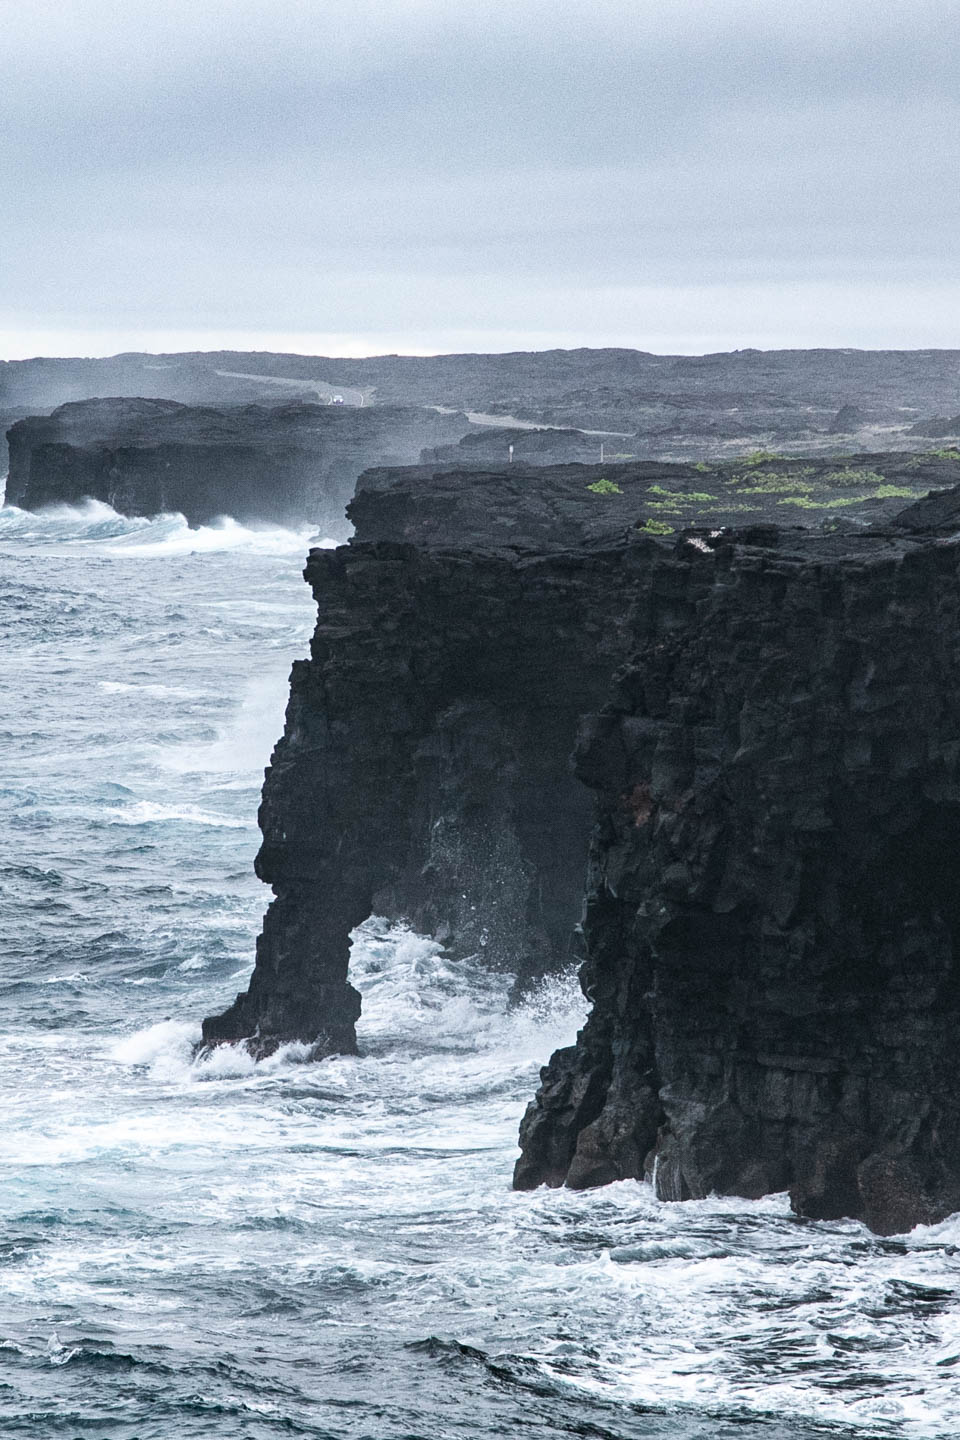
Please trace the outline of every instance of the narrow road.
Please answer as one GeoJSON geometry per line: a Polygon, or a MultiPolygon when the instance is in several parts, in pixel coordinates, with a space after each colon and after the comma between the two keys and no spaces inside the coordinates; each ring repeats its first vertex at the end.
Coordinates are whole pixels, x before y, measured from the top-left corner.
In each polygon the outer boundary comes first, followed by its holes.
{"type": "MultiPolygon", "coordinates": [[[[563,426],[540,422],[525,421],[511,415],[496,415],[483,412],[466,412],[467,420],[476,425],[523,430],[553,430],[573,429],[585,434],[601,437],[608,436],[616,438],[634,438],[634,432],[617,432],[605,430],[584,429],[575,425],[563,426]]],[[[456,407],[436,405],[431,407],[440,413],[449,414],[457,413],[456,407]]]]}
{"type": "Polygon", "coordinates": [[[234,378],[294,389],[300,392],[313,389],[321,402],[329,403],[334,395],[341,396],[344,404],[359,407],[370,403],[372,391],[340,386],[318,379],[300,379],[259,374],[216,370],[217,375],[226,378],[234,378]]]}

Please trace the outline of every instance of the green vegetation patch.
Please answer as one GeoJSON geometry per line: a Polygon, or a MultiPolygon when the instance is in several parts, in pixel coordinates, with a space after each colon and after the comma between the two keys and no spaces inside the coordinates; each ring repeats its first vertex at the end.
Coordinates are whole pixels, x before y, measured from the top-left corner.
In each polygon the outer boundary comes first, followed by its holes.
{"type": "Polygon", "coordinates": [[[909,487],[892,484],[882,484],[874,493],[874,498],[884,499],[893,498],[905,498],[912,499],[917,497],[917,490],[909,487]]]}
{"type": "Polygon", "coordinates": [[[749,475],[734,475],[729,483],[738,485],[738,494],[771,495],[795,492],[809,492],[817,488],[803,477],[814,474],[813,467],[801,467],[784,472],[758,470],[749,475]]]}
{"type": "Polygon", "coordinates": [[[614,482],[604,477],[588,485],[587,489],[591,492],[598,495],[604,495],[623,494],[622,488],[614,482]]]}
{"type": "Polygon", "coordinates": [[[875,471],[851,467],[825,472],[821,478],[822,485],[830,487],[841,487],[849,485],[881,485],[885,483],[885,477],[875,471]]]}
{"type": "Polygon", "coordinates": [[[650,487],[648,493],[669,498],[681,502],[704,503],[716,500],[717,496],[704,492],[686,492],[672,491],[655,484],[650,487]]]}
{"type": "Polygon", "coordinates": [[[860,494],[847,497],[842,497],[826,500],[811,499],[808,495],[789,496],[781,498],[777,503],[781,505],[790,505],[809,510],[826,510],[840,508],[859,503],[865,500],[875,498],[875,494],[860,494]]]}
{"type": "Polygon", "coordinates": [[[926,456],[918,458],[924,458],[928,457],[936,459],[955,461],[960,461],[960,447],[954,446],[946,447],[926,452],[926,456]]]}
{"type": "Polygon", "coordinates": [[[665,535],[674,533],[674,527],[662,521],[655,519],[648,519],[636,527],[639,532],[654,535],[665,535]]]}
{"type": "Polygon", "coordinates": [[[774,461],[783,460],[787,458],[780,453],[759,449],[738,458],[736,463],[752,468],[774,461]]]}

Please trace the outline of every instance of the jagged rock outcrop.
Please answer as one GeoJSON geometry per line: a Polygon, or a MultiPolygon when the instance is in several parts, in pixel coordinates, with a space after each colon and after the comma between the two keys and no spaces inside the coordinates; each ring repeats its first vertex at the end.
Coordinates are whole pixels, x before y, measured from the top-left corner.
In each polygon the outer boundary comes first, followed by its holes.
{"type": "Polygon", "coordinates": [[[584,514],[542,515],[529,478],[518,495],[513,476],[460,476],[458,510],[450,476],[395,471],[393,491],[379,472],[350,509],[359,531],[349,547],[311,552],[305,574],[318,600],[319,618],[309,660],[294,664],[285,732],[272,757],[259,814],[263,840],[256,871],[277,893],[265,920],[250,988],[226,1013],[203,1022],[206,1042],[249,1038],[259,1054],[294,1038],[317,1044],[317,1054],[354,1050],[359,999],[347,980],[350,929],[372,913],[406,917],[460,954],[483,952],[491,964],[530,977],[571,962],[590,824],[590,796],[572,775],[569,758],[579,715],[606,686],[623,653],[634,604],[648,604],[649,555],[657,544],[614,517],[586,537],[582,519],[594,522],[599,503],[579,477],[584,514]],[[420,516],[415,545],[391,516],[402,497],[420,516]],[[492,513],[514,513],[508,544],[483,521],[492,513]],[[402,538],[379,538],[384,526],[402,538]]]}
{"type": "Polygon", "coordinates": [[[48,416],[21,420],[9,429],[10,468],[6,501],[29,509],[91,497],[108,503],[127,516],[179,511],[194,525],[227,514],[243,522],[314,523],[336,538],[346,534],[344,511],[361,471],[374,464],[403,464],[418,459],[423,446],[459,439],[470,427],[464,416],[411,407],[358,408],[310,404],[240,406],[222,409],[186,406],[170,400],[114,398],[65,404],[48,416]]]}
{"type": "Polygon", "coordinates": [[[960,1208],[960,1084],[952,1052],[960,1011],[960,488],[930,496],[872,528],[852,525],[827,533],[761,524],[654,538],[645,519],[651,496],[688,480],[669,467],[508,469],[500,472],[407,470],[364,475],[351,510],[358,534],[348,547],[311,553],[306,572],[320,607],[310,658],[294,666],[286,726],[265,781],[257,872],[275,888],[249,990],[203,1026],[206,1042],[246,1039],[260,1055],[289,1039],[309,1042],[317,1055],[353,1050],[360,998],[348,982],[349,930],[372,912],[406,917],[462,954],[479,951],[527,980],[572,958],[593,797],[597,808],[587,875],[582,983],[594,1009],[575,1046],[554,1055],[524,1122],[516,1185],[592,1185],[649,1174],[662,1198],[790,1190],[798,1212],[814,1217],[857,1216],[887,1234],[960,1208]],[[567,765],[577,728],[576,773],[567,765]]]}
{"type": "Polygon", "coordinates": [[[816,1217],[858,1216],[881,1233],[898,1232],[960,1208],[960,1078],[955,1061],[960,994],[960,491],[940,498],[934,533],[918,531],[923,501],[897,530],[832,539],[781,533],[680,543],[689,566],[690,623],[644,638],[615,681],[613,701],[582,724],[576,765],[600,802],[588,875],[582,985],[594,1008],[575,1046],[554,1054],[523,1124],[515,1184],[589,1186],[647,1174],[665,1200],[725,1193],[753,1196],[789,1188],[797,1212],[816,1217]]]}

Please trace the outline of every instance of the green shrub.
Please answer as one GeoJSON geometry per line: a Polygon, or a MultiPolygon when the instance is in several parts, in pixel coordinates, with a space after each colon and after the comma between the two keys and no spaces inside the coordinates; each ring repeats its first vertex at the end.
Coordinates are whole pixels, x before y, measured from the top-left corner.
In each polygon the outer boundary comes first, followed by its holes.
{"type": "Polygon", "coordinates": [[[693,502],[704,503],[716,500],[717,496],[703,492],[677,492],[668,490],[658,485],[651,485],[648,493],[666,497],[681,502],[693,502]]]}
{"type": "Polygon", "coordinates": [[[738,463],[750,467],[756,467],[771,461],[782,460],[786,457],[776,452],[760,449],[739,457],[738,463]]]}
{"type": "Polygon", "coordinates": [[[604,477],[588,485],[587,489],[591,492],[598,495],[604,495],[623,494],[622,489],[614,482],[604,477]]]}
{"type": "Polygon", "coordinates": [[[848,485],[883,485],[885,477],[875,471],[849,467],[827,472],[822,477],[822,484],[826,486],[840,487],[848,485]]]}
{"type": "Polygon", "coordinates": [[[777,503],[781,505],[791,505],[808,510],[835,509],[855,504],[867,499],[874,498],[872,494],[861,494],[847,497],[821,500],[806,495],[802,496],[790,496],[781,498],[777,503]]]}
{"type": "Polygon", "coordinates": [[[636,527],[638,531],[652,535],[665,535],[674,533],[674,527],[655,519],[647,519],[636,527]]]}
{"type": "Polygon", "coordinates": [[[731,483],[743,487],[738,490],[738,494],[752,494],[756,495],[785,493],[797,491],[806,492],[813,490],[814,486],[801,477],[811,472],[808,466],[804,469],[785,472],[767,471],[758,470],[748,475],[736,475],[731,478],[731,483]]]}

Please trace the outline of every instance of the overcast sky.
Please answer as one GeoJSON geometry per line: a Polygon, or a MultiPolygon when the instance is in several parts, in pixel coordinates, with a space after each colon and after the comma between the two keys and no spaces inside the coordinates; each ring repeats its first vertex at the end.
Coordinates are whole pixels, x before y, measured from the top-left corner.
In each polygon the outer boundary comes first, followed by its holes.
{"type": "Polygon", "coordinates": [[[232,346],[352,354],[614,345],[687,352],[754,346],[960,347],[960,0],[505,0],[0,0],[0,357],[232,346]]]}

